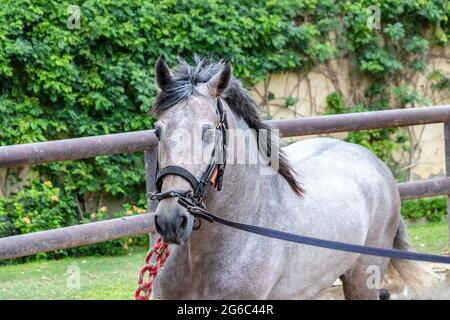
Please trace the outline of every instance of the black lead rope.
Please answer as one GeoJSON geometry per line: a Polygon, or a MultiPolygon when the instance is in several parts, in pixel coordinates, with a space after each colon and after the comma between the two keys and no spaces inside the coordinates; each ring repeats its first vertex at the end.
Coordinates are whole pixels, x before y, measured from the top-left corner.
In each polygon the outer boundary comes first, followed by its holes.
{"type": "Polygon", "coordinates": [[[212,223],[216,222],[233,228],[260,235],[271,238],[307,245],[360,254],[386,257],[400,259],[421,261],[450,264],[450,256],[445,256],[392,249],[372,247],[329,240],[295,234],[259,226],[251,225],[240,223],[220,217],[198,206],[189,199],[185,193],[176,195],[179,204],[187,209],[187,211],[195,217],[207,220],[212,223]]]}

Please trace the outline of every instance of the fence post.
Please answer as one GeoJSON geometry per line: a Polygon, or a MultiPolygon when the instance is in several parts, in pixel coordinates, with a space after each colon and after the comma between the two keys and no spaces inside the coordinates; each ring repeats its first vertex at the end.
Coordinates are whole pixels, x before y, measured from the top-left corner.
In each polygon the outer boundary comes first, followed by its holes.
{"type": "MultiPolygon", "coordinates": [[[[152,148],[144,151],[145,168],[146,174],[146,191],[147,193],[156,191],[155,190],[155,181],[157,161],[157,146],[156,146],[152,148]]],[[[153,212],[156,208],[156,203],[151,203],[148,199],[147,201],[148,207],[148,211],[153,212]]]]}
{"type": "MultiPolygon", "coordinates": [[[[444,122],[444,130],[445,152],[445,173],[447,177],[450,177],[450,127],[449,120],[446,121],[448,122],[444,122]]],[[[447,194],[447,212],[448,228],[449,236],[448,243],[450,247],[450,194],[447,194]]]]}
{"type": "MultiPolygon", "coordinates": [[[[152,148],[144,151],[145,170],[146,178],[146,191],[147,193],[155,191],[155,179],[157,167],[157,153],[158,147],[157,145],[152,148]]],[[[156,203],[152,203],[147,198],[147,207],[149,212],[154,212],[156,209],[156,203]]],[[[153,241],[153,235],[149,233],[149,245],[151,248],[153,241]]]]}

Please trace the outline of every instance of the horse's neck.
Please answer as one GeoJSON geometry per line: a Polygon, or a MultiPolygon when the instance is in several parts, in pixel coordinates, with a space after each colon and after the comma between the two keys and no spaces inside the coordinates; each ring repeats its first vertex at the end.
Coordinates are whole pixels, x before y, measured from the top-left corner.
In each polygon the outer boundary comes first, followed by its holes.
{"type": "MultiPolygon", "coordinates": [[[[267,208],[267,203],[269,196],[273,192],[269,190],[278,184],[278,175],[261,175],[260,167],[256,164],[249,163],[237,164],[235,151],[227,153],[227,163],[224,175],[223,186],[221,192],[211,188],[206,201],[207,209],[213,213],[225,218],[249,224],[269,225],[274,216],[267,208]]],[[[217,233],[212,232],[211,226],[208,222],[204,221],[201,228],[193,234],[190,240],[190,250],[197,249],[202,246],[208,246],[212,241],[217,243],[217,233]]],[[[244,131],[249,129],[248,125],[242,120],[237,118],[228,109],[228,120],[230,129],[238,129],[244,131]]],[[[239,231],[223,226],[217,226],[213,229],[228,239],[239,231]]],[[[245,148],[257,148],[254,150],[245,150],[248,152],[258,152],[258,148],[257,143],[248,143],[245,148]]],[[[257,140],[253,133],[248,137],[257,140]]],[[[242,144],[242,139],[236,139],[241,141],[242,144]]]]}
{"type": "MultiPolygon", "coordinates": [[[[260,165],[253,163],[248,163],[249,155],[254,155],[259,154],[256,138],[253,133],[248,133],[249,127],[246,122],[236,117],[232,112],[228,111],[228,119],[230,130],[235,130],[236,135],[247,133],[249,139],[254,139],[253,143],[245,143],[245,139],[236,139],[231,142],[229,138],[229,144],[235,143],[233,147],[229,146],[229,151],[227,155],[227,163],[224,175],[223,187],[221,191],[211,190],[207,200],[208,209],[230,219],[238,219],[243,222],[248,221],[254,221],[253,215],[258,215],[257,207],[261,206],[262,198],[266,197],[265,192],[271,179],[276,179],[276,177],[262,176],[260,165]],[[241,154],[244,149],[246,154],[244,163],[241,162],[245,157],[241,154]],[[243,143],[245,146],[238,146],[243,143]]],[[[233,138],[233,132],[230,137],[233,138]]]]}

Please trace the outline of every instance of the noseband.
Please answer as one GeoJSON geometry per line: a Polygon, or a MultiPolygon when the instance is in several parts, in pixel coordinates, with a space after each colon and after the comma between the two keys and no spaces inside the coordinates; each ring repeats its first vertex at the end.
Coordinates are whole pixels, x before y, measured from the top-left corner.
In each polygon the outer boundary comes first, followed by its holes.
{"type": "Polygon", "coordinates": [[[149,193],[149,197],[150,201],[159,201],[166,198],[172,197],[177,198],[179,204],[186,208],[192,214],[197,217],[211,220],[206,217],[202,217],[201,213],[196,213],[196,208],[200,207],[205,208],[204,202],[207,192],[207,187],[209,183],[220,192],[222,188],[223,177],[226,163],[227,149],[227,134],[228,126],[226,112],[224,108],[220,96],[217,100],[217,106],[216,111],[219,116],[219,120],[216,125],[215,129],[221,132],[221,135],[215,134],[215,143],[209,163],[199,180],[190,172],[181,166],[174,166],[172,165],[159,169],[159,163],[157,163],[157,168],[156,172],[155,185],[156,192],[149,193]],[[163,178],[168,175],[176,175],[181,177],[191,184],[192,189],[186,191],[180,190],[172,190],[161,193],[163,178]]]}

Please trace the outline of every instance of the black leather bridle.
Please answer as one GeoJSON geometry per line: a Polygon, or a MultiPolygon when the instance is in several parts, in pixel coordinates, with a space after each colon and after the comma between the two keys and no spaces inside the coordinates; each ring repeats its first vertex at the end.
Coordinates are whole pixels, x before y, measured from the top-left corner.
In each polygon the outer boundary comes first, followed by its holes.
{"type": "Polygon", "coordinates": [[[159,169],[159,162],[157,165],[155,184],[156,192],[149,193],[149,197],[150,201],[159,201],[166,198],[173,197],[177,198],[178,203],[187,209],[194,217],[203,218],[209,221],[210,219],[202,215],[198,209],[201,208],[206,209],[204,202],[208,189],[208,185],[210,184],[219,191],[222,189],[223,177],[226,165],[227,149],[227,134],[228,126],[226,112],[220,97],[217,100],[217,112],[219,119],[215,127],[221,134],[215,134],[215,143],[209,163],[199,180],[190,172],[181,166],[176,166],[172,165],[159,169]],[[189,190],[172,190],[161,193],[163,178],[168,175],[177,175],[188,181],[192,188],[189,190]]]}

